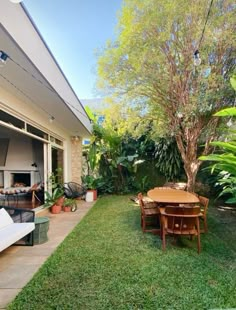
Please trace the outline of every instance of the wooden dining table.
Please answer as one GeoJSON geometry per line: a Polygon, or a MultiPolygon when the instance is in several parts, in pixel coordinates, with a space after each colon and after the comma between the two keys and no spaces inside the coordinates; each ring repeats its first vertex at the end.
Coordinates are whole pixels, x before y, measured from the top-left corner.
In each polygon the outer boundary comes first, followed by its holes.
{"type": "Polygon", "coordinates": [[[177,205],[180,204],[192,204],[199,203],[199,199],[198,198],[194,193],[190,193],[183,190],[174,189],[170,188],[156,188],[152,189],[147,192],[147,196],[156,202],[164,205],[171,204],[177,205]]]}

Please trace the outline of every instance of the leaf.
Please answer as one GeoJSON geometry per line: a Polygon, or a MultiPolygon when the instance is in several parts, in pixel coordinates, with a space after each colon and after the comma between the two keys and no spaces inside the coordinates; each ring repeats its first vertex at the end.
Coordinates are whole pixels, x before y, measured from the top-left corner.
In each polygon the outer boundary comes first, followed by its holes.
{"type": "Polygon", "coordinates": [[[131,155],[127,156],[128,161],[133,161],[133,159],[138,157],[138,156],[136,153],[135,155],[131,155]]]}
{"type": "Polygon", "coordinates": [[[236,107],[233,107],[229,108],[223,109],[213,115],[216,116],[236,116],[236,107]]]}
{"type": "Polygon", "coordinates": [[[146,161],[144,160],[138,160],[136,161],[135,161],[133,165],[137,165],[142,163],[146,161]]]}
{"type": "Polygon", "coordinates": [[[236,75],[234,75],[230,78],[230,82],[234,90],[236,90],[236,75]]]}
{"type": "Polygon", "coordinates": [[[211,143],[211,145],[221,147],[225,149],[230,150],[236,153],[236,145],[231,144],[230,142],[215,141],[211,143]]]}
{"type": "Polygon", "coordinates": [[[86,112],[88,115],[90,119],[90,120],[95,121],[95,117],[93,112],[92,111],[89,106],[86,106],[84,107],[86,112]]]}
{"type": "Polygon", "coordinates": [[[236,203],[236,197],[231,197],[233,198],[230,198],[225,201],[227,203],[231,203],[229,204],[233,203],[236,203]]]}

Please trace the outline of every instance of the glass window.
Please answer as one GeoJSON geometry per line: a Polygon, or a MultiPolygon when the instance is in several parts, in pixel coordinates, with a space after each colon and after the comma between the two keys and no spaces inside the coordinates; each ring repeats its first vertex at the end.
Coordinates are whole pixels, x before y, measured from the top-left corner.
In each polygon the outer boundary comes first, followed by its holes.
{"type": "Polygon", "coordinates": [[[44,132],[36,128],[31,125],[27,124],[27,130],[28,132],[33,134],[44,139],[48,140],[48,134],[47,134],[44,132]]]}
{"type": "Polygon", "coordinates": [[[0,120],[8,124],[10,124],[18,128],[23,129],[24,129],[25,123],[17,118],[1,110],[0,111],[0,120]]]}

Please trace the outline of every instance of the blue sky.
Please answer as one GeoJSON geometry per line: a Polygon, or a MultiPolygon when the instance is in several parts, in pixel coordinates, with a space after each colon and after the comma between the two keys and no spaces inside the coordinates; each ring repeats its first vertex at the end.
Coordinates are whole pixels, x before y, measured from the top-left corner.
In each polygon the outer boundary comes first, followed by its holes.
{"type": "Polygon", "coordinates": [[[46,42],[76,93],[79,99],[87,99],[100,97],[94,90],[96,79],[96,63],[95,50],[104,47],[107,40],[115,37],[115,27],[117,23],[117,19],[118,13],[121,8],[122,0],[24,0],[23,2],[28,11],[46,42]]]}

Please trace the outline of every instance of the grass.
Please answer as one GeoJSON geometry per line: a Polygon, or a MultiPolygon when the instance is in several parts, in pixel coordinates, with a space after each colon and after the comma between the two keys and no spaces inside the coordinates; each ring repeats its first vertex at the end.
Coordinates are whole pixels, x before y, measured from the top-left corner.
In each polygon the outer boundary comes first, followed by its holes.
{"type": "Polygon", "coordinates": [[[46,262],[10,305],[7,309],[81,309],[85,310],[124,309],[179,309],[184,310],[226,308],[236,307],[236,259],[235,229],[226,234],[228,227],[220,224],[220,219],[215,215],[209,219],[209,233],[201,237],[202,250],[201,255],[197,254],[196,240],[191,241],[185,238],[177,246],[173,246],[169,237],[165,253],[161,249],[161,241],[159,237],[151,234],[141,232],[139,207],[131,202],[128,196],[112,196],[101,198],[93,208],[46,262]]]}

